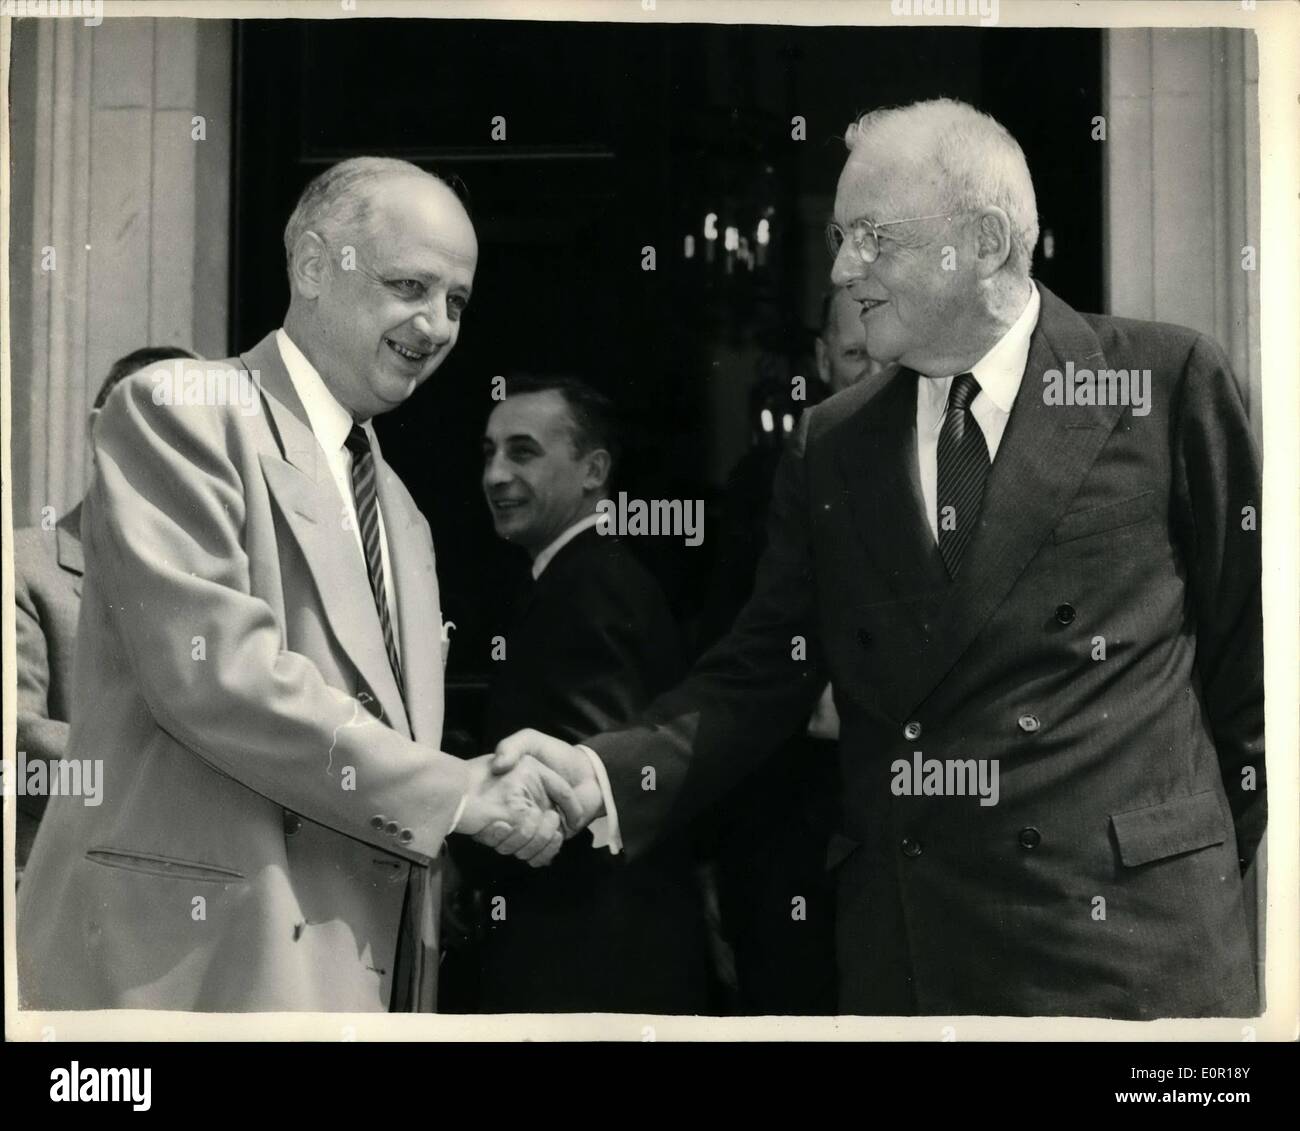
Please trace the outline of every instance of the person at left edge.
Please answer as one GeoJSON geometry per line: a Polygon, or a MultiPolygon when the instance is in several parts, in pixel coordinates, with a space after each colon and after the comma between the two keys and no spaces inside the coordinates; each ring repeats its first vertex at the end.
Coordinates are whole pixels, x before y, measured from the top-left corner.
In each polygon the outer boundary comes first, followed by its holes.
{"type": "MultiPolygon", "coordinates": [[[[14,530],[15,638],[17,698],[16,750],[24,755],[29,766],[37,759],[52,767],[65,754],[72,703],[72,676],[84,565],[80,536],[81,500],[54,523],[14,530]]],[[[114,361],[96,396],[87,425],[88,436],[108,396],[123,379],[158,362],[174,359],[197,360],[191,352],[172,346],[146,346],[114,361]]],[[[15,870],[19,883],[47,800],[47,792],[35,790],[16,797],[15,870]]]]}
{"type": "Polygon", "coordinates": [[[438,594],[430,529],[375,444],[370,418],[400,406],[446,359],[456,342],[477,262],[477,240],[468,215],[447,183],[403,161],[357,157],[330,168],[307,186],[285,230],[291,298],[284,325],[242,356],[205,366],[227,376],[204,385],[203,405],[170,395],[155,371],[136,374],[110,396],[95,429],[96,471],[81,519],[86,566],[68,758],[104,758],[102,803],[92,807],[73,796],[52,797],[33,848],[17,906],[18,996],[26,1009],[148,1008],[205,1011],[366,1011],[431,1009],[436,998],[437,911],[442,842],[450,832],[512,831],[493,842],[541,863],[558,851],[559,821],[548,800],[567,793],[536,766],[502,792],[493,785],[483,759],[468,763],[440,751],[443,707],[438,594]]]}

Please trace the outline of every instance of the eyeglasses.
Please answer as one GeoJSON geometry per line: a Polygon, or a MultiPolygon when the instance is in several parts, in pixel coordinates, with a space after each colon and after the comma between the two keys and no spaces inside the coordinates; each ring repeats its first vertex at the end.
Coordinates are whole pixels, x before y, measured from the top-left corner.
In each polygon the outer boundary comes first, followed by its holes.
{"type": "Polygon", "coordinates": [[[850,223],[848,232],[837,223],[829,223],[826,228],[826,239],[832,257],[837,257],[847,236],[851,237],[854,246],[864,262],[870,264],[878,258],[880,250],[880,240],[894,238],[886,235],[882,236],[881,229],[901,224],[939,218],[950,220],[961,213],[944,213],[877,223],[862,217],[850,223]]]}

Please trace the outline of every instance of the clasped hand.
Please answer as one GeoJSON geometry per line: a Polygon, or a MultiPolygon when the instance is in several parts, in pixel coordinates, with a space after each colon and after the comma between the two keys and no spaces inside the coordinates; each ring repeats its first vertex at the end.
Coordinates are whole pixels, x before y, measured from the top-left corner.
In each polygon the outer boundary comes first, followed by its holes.
{"type": "Polygon", "coordinates": [[[504,855],[512,855],[537,868],[551,862],[565,842],[603,812],[603,801],[596,775],[587,756],[574,746],[533,730],[521,730],[501,741],[495,754],[469,760],[470,783],[465,806],[456,829],[504,855]]]}

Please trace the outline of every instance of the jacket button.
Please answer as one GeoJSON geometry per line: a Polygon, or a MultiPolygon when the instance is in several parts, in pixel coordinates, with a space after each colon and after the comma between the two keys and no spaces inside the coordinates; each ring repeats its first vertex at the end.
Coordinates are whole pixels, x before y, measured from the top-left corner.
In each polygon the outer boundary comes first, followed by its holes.
{"type": "Polygon", "coordinates": [[[413,831],[408,828],[403,828],[398,835],[399,840],[403,843],[408,844],[413,840],[414,836],[413,831]]]}
{"type": "Polygon", "coordinates": [[[919,841],[911,837],[904,837],[901,842],[901,850],[905,856],[912,858],[919,857],[922,853],[922,846],[919,841]]]}
{"type": "Polygon", "coordinates": [[[872,637],[870,632],[864,628],[859,628],[856,635],[859,645],[864,649],[870,648],[872,643],[872,637]]]}
{"type": "Polygon", "coordinates": [[[389,820],[384,826],[384,831],[391,836],[396,836],[400,827],[397,822],[389,820]]]}
{"type": "Polygon", "coordinates": [[[1055,609],[1055,619],[1062,625],[1069,625],[1075,618],[1076,612],[1073,606],[1068,603],[1062,603],[1055,609]]]}
{"type": "Polygon", "coordinates": [[[1041,842],[1041,833],[1037,828],[1030,826],[1021,829],[1018,834],[1018,842],[1023,849],[1035,849],[1041,842]]]}
{"type": "Polygon", "coordinates": [[[372,816],[369,823],[373,829],[382,831],[385,826],[385,818],[382,814],[377,814],[372,816]]]}
{"type": "Polygon", "coordinates": [[[1037,731],[1041,725],[1039,720],[1034,714],[1023,714],[1018,719],[1017,724],[1022,731],[1026,733],[1032,733],[1037,731]]]}
{"type": "Polygon", "coordinates": [[[903,734],[905,739],[909,741],[914,741],[919,738],[922,732],[922,725],[917,721],[910,721],[903,727],[903,734]]]}
{"type": "Polygon", "coordinates": [[[302,828],[302,819],[296,814],[286,809],[283,814],[283,823],[284,835],[289,836],[296,834],[302,828]]]}

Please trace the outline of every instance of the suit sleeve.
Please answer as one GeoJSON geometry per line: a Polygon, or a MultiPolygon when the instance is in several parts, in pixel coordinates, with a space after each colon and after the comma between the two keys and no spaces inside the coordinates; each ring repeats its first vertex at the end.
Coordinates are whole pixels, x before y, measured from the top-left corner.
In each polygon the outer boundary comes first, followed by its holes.
{"type": "Polygon", "coordinates": [[[801,729],[826,680],[816,622],[816,583],[811,557],[805,459],[808,413],[777,473],[768,523],[768,546],[760,562],[754,592],[727,636],[701,657],[686,681],[654,702],[636,726],[587,740],[608,769],[623,845],[631,857],[641,854],[660,836],[692,818],[776,750],[784,740],[801,729]]]}
{"type": "MultiPolygon", "coordinates": [[[[16,749],[25,753],[29,762],[39,759],[48,763],[61,759],[65,752],[69,730],[69,723],[49,717],[48,701],[50,678],[48,645],[37,599],[31,588],[20,555],[15,554],[15,617],[17,708],[16,749]]],[[[37,818],[43,813],[47,800],[45,794],[18,797],[19,809],[37,818]]]]}
{"type": "MultiPolygon", "coordinates": [[[[251,592],[254,564],[244,543],[248,485],[231,453],[240,449],[239,425],[223,408],[154,405],[147,378],[126,381],[110,400],[96,426],[96,475],[82,516],[88,575],[97,577],[140,693],[159,727],[218,771],[314,822],[421,862],[438,855],[467,784],[467,768],[460,760],[413,742],[377,720],[345,691],[328,685],[310,658],[286,649],[272,607],[251,592]],[[378,814],[413,833],[404,843],[370,825],[378,814]]],[[[260,474],[250,454],[244,474],[260,474]]],[[[278,552],[273,544],[256,550],[262,556],[278,552]]]]}
{"type": "Polygon", "coordinates": [[[1260,517],[1261,495],[1260,461],[1240,392],[1220,348],[1202,335],[1193,345],[1185,366],[1175,427],[1175,498],[1196,623],[1198,675],[1227,795],[1234,815],[1239,855],[1243,869],[1253,858],[1266,825],[1263,637],[1262,633],[1260,517]]]}

